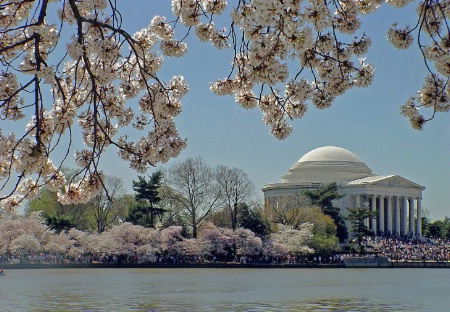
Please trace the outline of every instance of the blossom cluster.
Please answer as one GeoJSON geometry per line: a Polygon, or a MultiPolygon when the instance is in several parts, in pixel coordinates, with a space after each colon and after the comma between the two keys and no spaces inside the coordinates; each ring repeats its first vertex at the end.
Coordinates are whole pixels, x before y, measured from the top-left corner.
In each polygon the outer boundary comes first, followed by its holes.
{"type": "Polygon", "coordinates": [[[72,260],[89,255],[98,258],[103,255],[112,255],[143,259],[143,261],[154,261],[159,257],[181,256],[207,259],[218,258],[232,258],[236,255],[241,256],[251,256],[262,255],[274,257],[280,257],[292,254],[307,255],[314,251],[307,247],[312,236],[311,224],[305,224],[303,228],[299,230],[283,227],[270,238],[264,241],[248,229],[239,228],[235,231],[224,228],[219,228],[211,223],[205,224],[198,239],[187,239],[182,236],[182,228],[178,226],[172,226],[162,229],[147,228],[129,223],[119,224],[100,234],[92,234],[74,229],[57,234],[45,225],[45,220],[39,212],[33,212],[30,217],[19,217],[12,219],[4,218],[0,220],[0,254],[22,258],[35,254],[44,252],[64,257],[65,259],[72,260]]]}
{"type": "Polygon", "coordinates": [[[105,0],[85,1],[66,0],[62,1],[17,1],[2,2],[0,6],[0,107],[0,119],[14,121],[29,118],[22,134],[0,131],[0,190],[8,190],[12,184],[13,191],[1,197],[1,208],[12,212],[24,198],[31,198],[39,195],[39,190],[44,186],[59,192],[58,199],[65,204],[86,202],[100,191],[103,186],[103,176],[99,168],[101,155],[110,146],[117,147],[119,156],[138,172],[145,172],[148,166],[153,166],[177,156],[186,145],[186,140],[179,136],[174,119],[181,111],[181,100],[188,91],[188,86],[182,76],[174,76],[170,81],[163,81],[156,76],[163,62],[162,55],[180,57],[187,51],[186,44],[175,39],[173,30],[163,17],[155,16],[147,27],[133,34],[127,33],[121,26],[121,19],[114,4],[105,0]],[[62,164],[71,154],[75,155],[75,162],[79,167],[75,178],[67,181],[61,172],[62,164]],[[75,139],[72,135],[76,126],[80,128],[84,146],[75,151],[72,146],[75,139]],[[139,138],[128,137],[129,129],[147,130],[147,134],[139,138]],[[62,162],[56,162],[52,155],[59,151],[67,150],[62,162]],[[61,35],[62,29],[74,33],[65,43],[61,35]],[[68,52],[64,57],[57,57],[60,46],[68,52]],[[57,9],[57,21],[48,11],[57,9]],[[130,101],[138,101],[138,109],[130,105],[130,101]]]}
{"type": "Polygon", "coordinates": [[[235,55],[232,63],[233,73],[227,77],[210,84],[210,88],[216,95],[234,95],[237,103],[247,110],[258,106],[262,113],[264,122],[270,127],[272,135],[280,139],[285,139],[292,131],[292,127],[287,120],[301,118],[307,110],[307,101],[320,109],[330,107],[334,99],[352,87],[365,87],[371,84],[374,74],[374,66],[357,60],[368,51],[371,41],[366,35],[356,36],[352,42],[344,42],[338,39],[338,33],[354,35],[361,25],[358,14],[374,12],[379,5],[379,1],[370,2],[365,5],[359,1],[347,0],[336,2],[287,0],[283,1],[249,0],[240,1],[231,11],[231,21],[230,30],[217,28],[213,21],[214,16],[227,11],[227,2],[210,0],[196,1],[172,0],[172,11],[186,27],[195,27],[197,37],[202,41],[208,41],[218,48],[229,46],[235,47],[235,55]],[[298,75],[304,71],[311,71],[311,81],[298,75]],[[293,63],[301,66],[291,75],[290,68],[293,63]],[[285,90],[279,90],[283,85],[285,90]],[[242,32],[240,37],[235,35],[242,32]]]}
{"type": "MultiPolygon", "coordinates": [[[[433,0],[431,1],[420,1],[417,5],[416,11],[418,16],[417,26],[413,28],[408,26],[400,27],[395,22],[387,33],[387,39],[393,46],[399,49],[408,49],[414,41],[414,33],[416,36],[418,45],[424,58],[426,67],[429,73],[424,82],[422,89],[418,91],[417,95],[409,98],[404,105],[400,107],[401,114],[409,118],[412,127],[416,129],[421,130],[426,121],[431,120],[435,114],[450,111],[450,105],[448,95],[450,91],[449,83],[450,69],[450,35],[447,25],[447,17],[450,13],[450,1],[433,0]],[[418,110],[421,108],[428,109],[432,111],[431,117],[427,118],[418,110]]],[[[403,7],[412,1],[409,0],[386,1],[395,7],[403,7]]]]}
{"type": "MultiPolygon", "coordinates": [[[[156,14],[146,27],[131,35],[122,26],[122,17],[114,1],[100,0],[85,1],[69,0],[14,0],[0,2],[0,119],[9,122],[26,121],[22,133],[0,129],[0,208],[13,211],[25,198],[38,196],[43,185],[60,192],[59,199],[65,203],[79,203],[93,198],[102,186],[101,157],[108,148],[117,148],[117,155],[141,174],[153,166],[177,156],[186,147],[186,141],[178,132],[175,121],[182,109],[182,100],[189,89],[184,77],[176,75],[166,81],[158,76],[165,57],[181,57],[187,53],[186,37],[193,32],[200,41],[211,43],[217,49],[233,48],[234,52],[229,75],[210,84],[210,90],[218,95],[232,95],[237,103],[245,109],[259,108],[271,134],[280,139],[286,139],[292,132],[291,120],[302,118],[310,105],[320,109],[329,108],[337,97],[354,87],[367,87],[373,82],[375,68],[363,58],[371,45],[370,37],[360,32],[361,16],[375,12],[384,0],[348,0],[330,1],[308,0],[239,0],[230,6],[226,0],[171,0],[174,20],[156,14]],[[72,154],[79,168],[74,177],[66,181],[60,170],[72,154]],[[81,134],[83,147],[74,147],[76,132],[81,134]],[[128,136],[132,129],[147,132],[140,137],[128,136]],[[186,30],[186,35],[177,40],[179,28],[186,30]],[[54,155],[62,151],[64,155],[58,162],[54,155]],[[227,24],[223,27],[218,25],[225,20],[227,24]]],[[[447,25],[447,16],[450,11],[450,0],[419,1],[417,6],[418,22],[414,27],[394,25],[387,31],[387,39],[395,48],[406,49],[413,45],[415,33],[429,73],[421,90],[401,107],[401,113],[409,118],[414,128],[421,129],[427,119],[419,113],[418,108],[432,109],[433,113],[449,111],[450,37],[447,25]]],[[[397,9],[407,5],[413,0],[385,0],[397,9]]]]}
{"type": "MultiPolygon", "coordinates": [[[[186,27],[195,28],[197,37],[202,41],[208,41],[218,48],[233,46],[235,54],[232,63],[232,74],[211,84],[210,88],[216,95],[234,95],[235,101],[245,109],[259,108],[262,112],[264,122],[270,126],[272,135],[283,140],[293,131],[287,120],[302,118],[309,102],[321,110],[330,107],[337,96],[354,87],[367,87],[373,82],[374,66],[366,63],[362,56],[367,53],[372,41],[365,34],[356,35],[361,26],[360,16],[375,12],[384,2],[396,8],[402,8],[410,4],[413,0],[376,0],[370,1],[342,0],[338,1],[298,0],[269,1],[263,0],[243,0],[231,8],[227,8],[227,1],[203,0],[172,0],[172,11],[186,27]],[[229,29],[219,29],[213,21],[215,16],[230,11],[231,21],[229,29]],[[351,42],[343,39],[349,38],[348,34],[355,38],[351,42]]],[[[422,97],[430,95],[430,78],[427,77],[423,89],[419,91],[414,108],[425,107],[433,111],[432,117],[438,112],[448,112],[447,89],[450,72],[450,36],[447,25],[447,16],[450,11],[450,0],[432,0],[417,2],[418,21],[413,21],[414,27],[407,26],[401,27],[395,22],[387,32],[387,40],[397,49],[409,49],[414,41],[414,33],[417,33],[417,41],[433,81],[432,104],[422,103],[422,97]]],[[[414,128],[421,129],[427,119],[417,111],[408,115],[414,128]]]]}

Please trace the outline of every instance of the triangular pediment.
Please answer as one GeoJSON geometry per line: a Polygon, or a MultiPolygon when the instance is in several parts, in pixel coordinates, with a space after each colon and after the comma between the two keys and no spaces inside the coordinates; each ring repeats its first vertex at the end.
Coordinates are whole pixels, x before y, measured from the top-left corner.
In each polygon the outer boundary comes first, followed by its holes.
{"type": "Polygon", "coordinates": [[[379,186],[392,187],[413,188],[419,188],[423,190],[425,189],[425,187],[409,180],[400,176],[396,175],[391,175],[387,176],[372,176],[356,180],[350,181],[346,185],[352,185],[379,186]]]}

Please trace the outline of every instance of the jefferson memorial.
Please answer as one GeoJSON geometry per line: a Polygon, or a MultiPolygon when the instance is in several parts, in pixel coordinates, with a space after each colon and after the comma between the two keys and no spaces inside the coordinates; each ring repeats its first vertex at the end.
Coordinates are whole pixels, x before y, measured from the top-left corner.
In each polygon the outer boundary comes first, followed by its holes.
{"type": "Polygon", "coordinates": [[[296,162],[282,178],[281,183],[268,184],[263,187],[265,211],[269,212],[280,205],[287,205],[303,190],[315,190],[335,182],[338,188],[338,193],[345,196],[333,201],[333,205],[341,209],[341,213],[345,216],[349,207],[364,207],[377,212],[377,217],[367,221],[367,226],[377,235],[389,234],[396,235],[416,235],[421,236],[421,206],[422,192],[425,187],[397,175],[382,176],[373,174],[371,169],[357,156],[344,148],[330,146],[315,149],[307,153],[296,162]]]}

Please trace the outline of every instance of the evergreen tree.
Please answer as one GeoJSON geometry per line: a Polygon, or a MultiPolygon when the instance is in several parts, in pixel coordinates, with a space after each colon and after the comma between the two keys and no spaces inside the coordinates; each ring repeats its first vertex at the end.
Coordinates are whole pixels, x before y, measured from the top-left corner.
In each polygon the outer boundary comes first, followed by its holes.
{"type": "Polygon", "coordinates": [[[319,206],[324,214],[329,215],[334,221],[337,228],[337,236],[340,242],[343,242],[348,237],[348,233],[345,224],[344,219],[340,212],[340,208],[334,207],[332,201],[343,197],[346,195],[339,194],[338,191],[337,184],[333,182],[325,187],[314,190],[305,190],[301,193],[306,196],[310,199],[312,205],[319,206]]]}
{"type": "Polygon", "coordinates": [[[254,208],[249,207],[246,203],[241,203],[238,207],[238,222],[240,227],[251,230],[255,234],[260,237],[264,237],[268,235],[270,227],[268,222],[263,219],[262,213],[260,209],[254,208]]]}
{"type": "Polygon", "coordinates": [[[427,216],[423,216],[421,217],[422,225],[422,236],[427,237],[431,236],[430,235],[429,227],[430,225],[430,221],[428,217],[427,216]]]}
{"type": "Polygon", "coordinates": [[[135,193],[136,204],[130,209],[129,214],[125,221],[131,222],[131,223],[154,228],[157,216],[161,220],[165,210],[159,206],[161,199],[158,193],[158,189],[161,187],[162,173],[161,171],[156,171],[150,176],[148,182],[143,176],[139,176],[139,181],[133,181],[133,189],[135,193]]]}
{"type": "Polygon", "coordinates": [[[45,220],[47,225],[58,234],[62,232],[63,231],[68,231],[72,228],[75,228],[76,226],[75,222],[69,217],[67,216],[53,215],[49,215],[45,213],[44,214],[45,220]]]}
{"type": "Polygon", "coordinates": [[[369,229],[364,220],[377,217],[377,211],[371,211],[367,208],[363,207],[357,207],[355,208],[348,208],[348,214],[346,219],[350,221],[353,233],[352,234],[356,238],[359,247],[360,253],[363,251],[362,243],[365,236],[373,235],[373,231],[369,229]]]}
{"type": "Polygon", "coordinates": [[[427,225],[428,231],[427,236],[435,238],[447,239],[450,238],[450,218],[446,216],[441,220],[437,220],[430,223],[427,225]]]}

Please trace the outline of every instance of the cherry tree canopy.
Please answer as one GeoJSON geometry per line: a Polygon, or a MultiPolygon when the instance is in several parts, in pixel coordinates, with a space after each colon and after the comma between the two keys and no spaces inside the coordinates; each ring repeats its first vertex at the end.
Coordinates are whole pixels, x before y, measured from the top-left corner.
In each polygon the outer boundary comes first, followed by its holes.
{"type": "MultiPolygon", "coordinates": [[[[370,38],[361,32],[361,15],[373,13],[383,4],[383,0],[282,0],[278,1],[260,0],[201,0],[171,0],[173,17],[164,17],[155,12],[147,27],[133,34],[122,28],[122,16],[113,0],[0,0],[0,118],[8,123],[24,121],[23,131],[10,132],[2,124],[0,132],[0,206],[12,211],[26,198],[37,197],[42,186],[57,192],[62,203],[83,203],[97,195],[104,186],[102,173],[98,166],[107,147],[116,148],[119,156],[139,172],[177,156],[186,145],[186,140],[179,135],[174,119],[181,111],[181,100],[188,91],[188,86],[183,77],[176,74],[166,82],[157,75],[165,57],[182,57],[187,51],[186,37],[195,33],[199,40],[209,42],[219,49],[234,49],[230,72],[210,85],[213,93],[220,95],[233,94],[237,103],[247,110],[258,106],[272,134],[279,139],[285,139],[292,131],[289,120],[301,118],[311,104],[319,109],[330,107],[336,97],[355,87],[368,87],[374,76],[374,66],[363,59],[371,43],[370,38]],[[73,154],[78,167],[76,176],[67,181],[61,171],[62,166],[73,154]],[[228,25],[215,25],[217,15],[228,14],[228,25]],[[73,146],[77,134],[81,135],[85,147],[75,150],[73,146]],[[145,130],[141,137],[129,137],[127,129],[145,130]]],[[[448,91],[450,35],[446,17],[450,9],[449,0],[426,0],[417,2],[417,24],[411,26],[393,25],[387,32],[387,40],[398,49],[407,49],[416,41],[429,73],[420,92],[401,106],[401,113],[409,118],[413,127],[418,129],[437,112],[449,111],[448,91]],[[431,117],[425,117],[418,112],[419,107],[431,109],[431,117]]],[[[408,0],[386,0],[387,4],[400,8],[412,2],[408,0]]]]}

